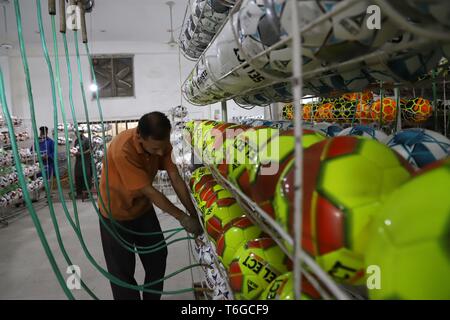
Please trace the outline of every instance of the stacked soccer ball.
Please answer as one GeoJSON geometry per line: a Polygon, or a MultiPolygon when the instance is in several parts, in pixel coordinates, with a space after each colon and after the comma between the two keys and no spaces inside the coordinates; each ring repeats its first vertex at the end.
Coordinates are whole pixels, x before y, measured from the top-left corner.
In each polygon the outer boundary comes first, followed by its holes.
{"type": "Polygon", "coordinates": [[[201,54],[206,48],[228,15],[229,7],[224,5],[224,2],[217,0],[193,0],[191,7],[192,12],[186,19],[180,39],[180,47],[187,56],[194,59],[198,59],[201,54]]]}
{"type": "MultiPolygon", "coordinates": [[[[327,98],[315,103],[310,103],[303,105],[303,120],[307,121],[347,123],[362,123],[364,124],[372,122],[387,124],[393,123],[397,117],[397,101],[389,96],[382,99],[373,100],[373,94],[369,91],[366,92],[346,94],[338,98],[327,98]]],[[[432,106],[430,100],[419,97],[407,100],[405,99],[400,99],[400,105],[402,120],[409,124],[416,124],[425,122],[432,116],[432,106]]],[[[283,118],[293,120],[292,104],[289,104],[283,107],[283,118]]]]}
{"type": "MultiPolygon", "coordinates": [[[[449,229],[450,199],[446,194],[450,186],[450,141],[437,133],[421,129],[402,130],[388,139],[362,126],[345,132],[336,137],[326,137],[316,131],[305,130],[303,144],[304,149],[303,172],[303,216],[302,247],[337,282],[349,285],[364,285],[368,279],[367,269],[375,265],[381,268],[381,287],[376,285],[369,292],[370,298],[381,299],[401,298],[408,299],[437,298],[450,299],[449,287],[441,284],[449,282],[448,237],[449,229]],[[388,146],[379,140],[389,141],[388,146]]],[[[248,128],[234,124],[209,121],[192,121],[185,126],[196,150],[208,154],[207,163],[256,203],[293,236],[294,164],[294,137],[291,131],[282,132],[269,127],[248,128]]],[[[210,171],[204,167],[194,172],[191,181],[192,190],[203,213],[203,218],[210,240],[215,244],[217,253],[228,272],[231,287],[236,299],[277,298],[292,298],[292,278],[290,261],[279,247],[250,220],[229,191],[218,185],[210,171]]],[[[308,290],[303,298],[318,298],[317,292],[308,290]]]]}
{"type": "MultiPolygon", "coordinates": [[[[395,50],[418,39],[399,29],[393,20],[383,14],[383,28],[366,28],[370,16],[366,13],[371,1],[362,0],[342,10],[343,1],[298,1],[301,28],[305,26],[333,10],[341,12],[318,23],[315,28],[303,34],[302,44],[303,70],[305,74],[303,91],[304,95],[324,96],[336,92],[353,92],[361,90],[380,81],[384,83],[415,82],[436,67],[444,54],[441,47],[445,50],[448,46],[435,43],[403,50],[395,50]],[[380,61],[380,57],[368,59],[353,68],[338,68],[313,78],[306,73],[316,70],[322,66],[343,61],[372,52],[379,49],[393,51],[385,61],[380,61]]],[[[292,75],[292,58],[293,54],[292,41],[284,41],[292,35],[291,12],[288,0],[244,0],[240,6],[240,10],[231,16],[221,31],[201,57],[199,64],[192,72],[182,89],[186,97],[193,104],[204,105],[220,101],[225,97],[234,96],[237,103],[241,105],[267,105],[273,102],[285,102],[292,101],[292,89],[290,83],[284,82],[274,85],[270,84],[273,76],[286,79],[292,75]],[[282,40],[282,45],[274,46],[282,40]]],[[[438,10],[433,6],[426,15],[445,24],[445,14],[450,11],[450,7],[444,0],[436,1],[441,5],[438,10]]],[[[429,26],[427,18],[417,20],[417,14],[411,10],[403,12],[419,27],[423,24],[429,26]]],[[[190,40],[197,29],[193,16],[187,23],[185,37],[190,40]]],[[[200,34],[206,37],[198,43],[196,56],[205,49],[212,36],[205,33],[200,34]]],[[[384,104],[378,112],[383,114],[384,104]]],[[[200,0],[193,5],[206,2],[200,0]]]]}

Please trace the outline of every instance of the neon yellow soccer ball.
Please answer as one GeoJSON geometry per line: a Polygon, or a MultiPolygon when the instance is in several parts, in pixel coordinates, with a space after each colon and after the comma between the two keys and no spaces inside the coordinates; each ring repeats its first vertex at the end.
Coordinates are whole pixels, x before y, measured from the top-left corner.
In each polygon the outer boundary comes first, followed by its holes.
{"type": "Polygon", "coordinates": [[[367,250],[366,267],[375,269],[368,279],[369,295],[371,299],[408,299],[421,300],[425,299],[442,300],[450,300],[450,168],[450,158],[447,159],[420,174],[395,190],[380,209],[380,214],[373,225],[370,235],[370,243],[367,250]]]}
{"type": "MultiPolygon", "coordinates": [[[[292,272],[288,272],[276,278],[266,289],[261,295],[259,299],[262,300],[295,300],[294,287],[294,278],[292,272]]],[[[309,282],[302,278],[302,289],[301,300],[321,299],[321,296],[317,291],[309,282]]]]}
{"type": "Polygon", "coordinates": [[[252,165],[256,164],[258,151],[263,147],[270,138],[278,134],[280,130],[267,127],[256,127],[256,128],[248,130],[236,137],[234,144],[227,149],[227,158],[229,162],[228,167],[228,179],[236,186],[249,196],[251,196],[251,192],[249,182],[249,171],[252,165]]]}
{"type": "Polygon", "coordinates": [[[225,267],[228,268],[235,256],[235,254],[240,247],[249,241],[256,239],[261,237],[263,233],[261,229],[257,226],[253,224],[251,220],[245,216],[243,216],[238,218],[234,219],[224,227],[224,230],[219,237],[216,244],[216,251],[225,267]]]}
{"type": "Polygon", "coordinates": [[[265,289],[280,275],[287,272],[292,264],[287,256],[271,238],[262,238],[254,240],[248,242],[244,245],[236,252],[236,256],[229,266],[229,276],[231,289],[233,290],[235,299],[242,300],[252,300],[258,298],[265,289]]]}
{"type": "MultiPolygon", "coordinates": [[[[379,213],[382,202],[388,198],[394,190],[410,179],[414,170],[407,162],[385,145],[377,141],[356,137],[346,137],[342,136],[322,141],[304,150],[303,195],[302,248],[314,258],[318,264],[338,282],[355,285],[365,283],[364,255],[369,239],[368,231],[373,220],[379,213]]],[[[293,164],[282,174],[277,185],[274,205],[276,219],[285,230],[294,236],[293,221],[294,186],[295,172],[293,164]]]]}
{"type": "MultiPolygon", "coordinates": [[[[243,210],[239,205],[233,197],[227,197],[223,198],[210,199],[204,207],[204,215],[205,227],[210,239],[214,242],[216,242],[218,238],[223,231],[225,226],[234,219],[241,216],[245,214],[243,210]]],[[[224,191],[228,192],[224,190],[217,193],[219,194],[224,191]]]]}

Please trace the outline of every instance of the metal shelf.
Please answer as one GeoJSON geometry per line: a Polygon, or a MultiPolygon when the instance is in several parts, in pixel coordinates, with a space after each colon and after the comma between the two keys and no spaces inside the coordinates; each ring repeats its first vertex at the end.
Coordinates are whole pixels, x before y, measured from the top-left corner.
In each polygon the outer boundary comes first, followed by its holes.
{"type": "MultiPolygon", "coordinates": [[[[422,39],[401,44],[388,49],[384,49],[380,48],[367,54],[345,61],[333,64],[302,73],[303,82],[314,79],[328,78],[333,75],[332,73],[342,69],[349,70],[354,70],[362,66],[369,67],[375,64],[379,63],[380,59],[385,60],[394,54],[410,48],[424,47],[439,40],[444,41],[450,41],[450,35],[440,30],[425,30],[413,25],[404,19],[398,21],[393,19],[400,28],[422,37],[422,39]]],[[[212,99],[205,104],[218,103],[216,102],[225,101],[259,92],[271,86],[285,82],[289,82],[296,83],[296,79],[292,75],[292,71],[290,76],[275,76],[271,74],[267,74],[256,65],[254,64],[255,60],[262,57],[275,49],[286,44],[293,41],[293,35],[289,35],[265,50],[251,57],[244,56],[245,61],[230,70],[216,79],[210,73],[211,83],[203,88],[202,93],[213,87],[221,88],[220,81],[224,79],[243,68],[249,65],[254,69],[261,73],[262,72],[267,78],[272,80],[260,86],[255,86],[235,94],[229,94],[223,98],[212,99]]],[[[309,24],[301,28],[300,33],[304,33],[323,21],[330,18],[354,4],[358,0],[346,0],[344,4],[339,7],[323,15],[309,24]]],[[[196,105],[201,106],[206,105],[190,101],[183,89],[191,74],[195,72],[200,61],[205,58],[206,53],[221,31],[220,29],[197,61],[195,66],[189,76],[183,83],[181,87],[185,99],[196,105]]],[[[378,5],[389,15],[396,18],[400,15],[386,0],[377,0],[378,5]]],[[[240,7],[242,1],[238,1],[226,20],[224,22],[222,28],[229,20],[233,21],[234,14],[240,7]]],[[[236,31],[233,27],[233,32],[237,46],[242,54],[245,54],[237,38],[236,31]]],[[[396,86],[412,85],[406,82],[398,82],[396,86]]],[[[190,98],[198,97],[201,93],[200,90],[197,94],[190,98]]]]}
{"type": "MultiPolygon", "coordinates": [[[[295,241],[284,229],[263,210],[251,199],[218,172],[215,166],[211,164],[203,162],[204,166],[208,167],[216,180],[220,184],[233,194],[239,204],[246,212],[248,217],[274,240],[279,246],[294,262],[297,258],[294,252],[287,247],[286,243],[293,246],[295,241]]],[[[320,266],[307,254],[301,250],[300,257],[309,270],[302,269],[301,272],[322,295],[324,298],[328,299],[332,298],[325,292],[328,291],[336,298],[342,300],[348,300],[350,296],[346,293],[351,289],[344,290],[341,285],[336,284],[326,272],[322,270],[320,266]],[[311,275],[311,273],[316,275],[320,282],[316,281],[311,275]]],[[[194,148],[190,147],[189,143],[185,140],[182,142],[192,150],[192,155],[198,159],[202,159],[194,148]]]]}
{"type": "MultiPolygon", "coordinates": [[[[206,245],[214,251],[210,253],[212,253],[214,269],[218,271],[219,274],[225,282],[227,286],[228,292],[229,290],[231,296],[233,296],[233,292],[229,284],[230,283],[228,275],[225,268],[218,258],[215,250],[215,246],[210,240],[207,236],[207,231],[203,223],[203,216],[201,211],[192,193],[190,195],[198,216],[197,217],[200,221],[203,231],[205,235],[206,245]]],[[[184,174],[183,174],[185,183],[188,189],[190,190],[189,182],[184,174]]],[[[177,165],[178,171],[182,173],[185,172],[181,167],[177,165]]],[[[206,269],[202,267],[203,271],[206,273],[206,269]]]]}

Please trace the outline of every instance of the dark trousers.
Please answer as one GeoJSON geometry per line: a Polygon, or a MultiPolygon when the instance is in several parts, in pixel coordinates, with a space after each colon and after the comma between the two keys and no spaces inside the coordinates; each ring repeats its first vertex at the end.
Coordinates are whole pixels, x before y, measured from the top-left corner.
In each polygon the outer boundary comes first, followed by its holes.
{"type": "MultiPolygon", "coordinates": [[[[130,284],[136,285],[137,283],[134,277],[136,258],[135,253],[129,251],[123,248],[117,241],[100,222],[100,228],[102,244],[108,271],[113,275],[121,280],[130,284]]],[[[153,253],[143,254],[138,254],[145,271],[145,283],[152,282],[163,278],[165,274],[167,253],[167,248],[166,247],[153,253]]],[[[118,222],[129,229],[139,232],[161,232],[161,228],[159,222],[153,209],[136,219],[131,221],[118,222]]],[[[162,243],[158,247],[165,244],[164,238],[163,234],[148,236],[135,235],[116,227],[117,232],[127,241],[137,246],[150,246],[160,242],[162,243]]],[[[115,300],[141,300],[140,292],[135,290],[122,287],[111,282],[113,296],[115,300]]],[[[161,294],[143,292],[143,300],[160,300],[161,294]]],[[[148,287],[148,289],[163,291],[163,280],[157,284],[148,287]]],[[[111,226],[111,221],[107,219],[103,220],[111,226]]]]}
{"type": "MultiPolygon", "coordinates": [[[[81,197],[83,192],[88,190],[85,185],[83,172],[81,156],[76,158],[75,167],[75,183],[77,196],[81,197]]],[[[92,171],[90,158],[89,160],[85,160],[86,174],[86,175],[88,182],[88,188],[91,189],[92,185],[92,171]]]]}

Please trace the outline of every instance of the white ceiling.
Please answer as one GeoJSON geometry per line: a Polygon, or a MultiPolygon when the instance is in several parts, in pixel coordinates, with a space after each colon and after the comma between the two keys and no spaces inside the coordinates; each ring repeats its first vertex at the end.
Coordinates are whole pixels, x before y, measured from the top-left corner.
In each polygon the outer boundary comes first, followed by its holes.
{"type": "MultiPolygon", "coordinates": [[[[164,43],[170,39],[169,31],[170,27],[169,8],[166,4],[167,0],[95,0],[95,6],[93,12],[87,15],[88,35],[91,41],[138,41],[164,43]]],[[[39,38],[36,11],[36,0],[20,0],[24,35],[27,42],[40,42],[39,38]]],[[[17,31],[13,0],[9,0],[9,4],[4,5],[6,10],[6,28],[4,18],[2,3],[6,0],[0,0],[0,43],[17,43],[17,31]]],[[[172,0],[176,3],[173,8],[173,23],[175,39],[178,37],[185,12],[188,0],[172,0]]],[[[47,38],[51,40],[51,25],[50,18],[47,12],[47,0],[41,0],[42,11],[47,38]]],[[[59,24],[59,18],[57,18],[57,24],[59,24]]]]}

